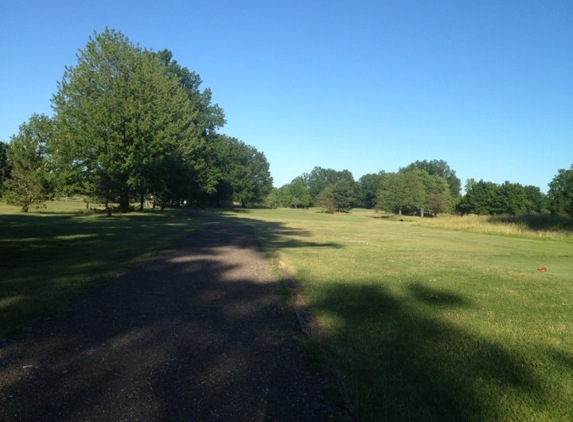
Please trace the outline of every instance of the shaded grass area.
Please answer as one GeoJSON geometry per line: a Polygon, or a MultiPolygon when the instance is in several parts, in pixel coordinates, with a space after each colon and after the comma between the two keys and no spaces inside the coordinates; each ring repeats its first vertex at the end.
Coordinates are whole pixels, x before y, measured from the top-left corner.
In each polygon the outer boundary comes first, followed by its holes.
{"type": "Polygon", "coordinates": [[[358,419],[368,421],[393,420],[527,420],[570,420],[573,390],[573,243],[568,236],[538,239],[509,234],[497,235],[419,226],[410,222],[368,218],[364,212],[346,215],[325,215],[312,210],[256,210],[228,215],[248,220],[255,227],[269,254],[278,255],[285,266],[294,274],[326,334],[319,342],[327,356],[341,372],[358,419]],[[537,271],[538,266],[547,266],[548,272],[537,271]]]}
{"type": "Polygon", "coordinates": [[[179,211],[159,212],[150,211],[107,217],[103,214],[84,210],[82,202],[56,203],[51,202],[46,211],[25,214],[17,213],[17,208],[0,205],[0,337],[25,327],[33,319],[64,306],[72,298],[96,282],[116,274],[128,265],[181,239],[196,228],[196,223],[179,211]]]}

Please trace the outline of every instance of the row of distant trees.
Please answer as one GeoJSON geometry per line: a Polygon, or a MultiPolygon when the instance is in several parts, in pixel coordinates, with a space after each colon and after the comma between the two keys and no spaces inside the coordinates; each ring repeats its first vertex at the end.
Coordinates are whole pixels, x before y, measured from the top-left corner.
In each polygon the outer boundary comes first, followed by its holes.
{"type": "Polygon", "coordinates": [[[53,117],[35,114],[20,126],[18,134],[12,136],[9,143],[0,143],[0,192],[9,203],[21,206],[23,211],[39,206],[55,195],[62,196],[80,195],[88,201],[102,202],[109,215],[113,209],[128,211],[133,203],[143,204],[148,198],[161,207],[182,203],[212,205],[238,202],[244,206],[262,202],[272,188],[272,180],[265,154],[237,139],[216,132],[225,124],[224,111],[216,104],[212,104],[210,89],[200,90],[201,80],[199,75],[178,64],[168,50],[156,52],[140,48],[119,32],[107,29],[103,33],[94,35],[77,56],[77,64],[66,68],[57,92],[52,99],[53,117]]]}
{"type": "Polygon", "coordinates": [[[461,181],[444,160],[425,160],[415,162],[393,173],[383,172],[367,174],[356,181],[348,170],[339,171],[317,167],[310,172],[295,178],[292,182],[272,191],[267,198],[267,205],[273,207],[289,207],[296,208],[314,206],[322,207],[325,212],[346,212],[355,207],[373,208],[402,215],[437,215],[443,213],[473,214],[484,215],[507,214],[511,215],[548,213],[573,215],[573,164],[569,170],[561,169],[550,184],[548,194],[544,194],[539,187],[507,182],[500,185],[492,182],[470,179],[466,182],[464,195],[461,194],[461,181]]]}
{"type": "Polygon", "coordinates": [[[127,212],[135,201],[142,209],[144,201],[151,200],[160,207],[183,204],[219,206],[235,202],[244,206],[262,203],[275,207],[298,207],[319,206],[328,212],[347,211],[355,207],[375,208],[400,214],[437,215],[441,213],[482,214],[561,213],[573,215],[573,168],[560,170],[551,183],[547,196],[536,187],[507,182],[500,185],[491,182],[468,180],[462,197],[460,179],[444,160],[417,161],[393,173],[366,174],[356,182],[351,172],[317,167],[278,189],[273,188],[266,155],[241,141],[217,132],[225,123],[224,111],[211,101],[210,89],[200,90],[201,80],[199,75],[178,64],[168,50],[156,52],[140,48],[119,32],[107,29],[103,33],[94,35],[78,54],[76,65],[67,67],[52,101],[53,117],[34,114],[7,143],[0,142],[0,193],[8,203],[19,205],[23,211],[41,206],[53,196],[81,196],[87,201],[103,203],[108,214],[114,209],[127,212]]]}

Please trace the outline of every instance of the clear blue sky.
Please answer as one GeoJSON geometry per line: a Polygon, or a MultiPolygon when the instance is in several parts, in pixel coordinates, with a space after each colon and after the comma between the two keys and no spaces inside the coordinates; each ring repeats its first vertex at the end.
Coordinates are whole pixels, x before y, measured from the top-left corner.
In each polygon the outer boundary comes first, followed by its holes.
{"type": "Polygon", "coordinates": [[[51,99],[67,65],[75,65],[78,50],[84,48],[91,35],[108,27],[121,31],[135,43],[157,51],[168,47],[178,62],[201,75],[204,86],[213,89],[213,100],[226,111],[227,125],[220,132],[236,137],[266,154],[277,188],[316,166],[352,171],[355,178],[382,170],[392,172],[417,160],[444,159],[462,180],[473,178],[502,183],[506,180],[546,188],[559,169],[573,165],[573,0],[419,0],[346,0],[188,0],[184,1],[50,0],[7,0],[0,2],[0,140],[7,141],[34,112],[51,115],[51,99]]]}

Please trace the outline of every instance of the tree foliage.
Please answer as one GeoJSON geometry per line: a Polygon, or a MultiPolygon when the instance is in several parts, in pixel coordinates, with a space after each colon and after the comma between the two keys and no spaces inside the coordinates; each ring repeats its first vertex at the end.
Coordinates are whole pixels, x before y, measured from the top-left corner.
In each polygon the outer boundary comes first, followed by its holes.
{"type": "Polygon", "coordinates": [[[457,206],[457,211],[461,214],[494,215],[499,214],[518,215],[528,213],[541,213],[545,208],[546,200],[540,189],[532,186],[523,186],[520,184],[507,181],[500,185],[482,180],[476,181],[473,179],[468,179],[466,186],[466,193],[457,206]]]}
{"type": "Polygon", "coordinates": [[[338,171],[333,169],[327,169],[317,166],[308,174],[302,176],[305,181],[313,202],[317,201],[318,196],[324,189],[328,187],[332,188],[336,183],[342,180],[346,180],[354,187],[355,182],[352,173],[347,170],[338,171]]]}
{"type": "Polygon", "coordinates": [[[316,202],[317,205],[323,209],[323,212],[331,214],[335,212],[337,207],[336,204],[336,199],[331,187],[327,186],[319,193],[316,202]]]}
{"type": "Polygon", "coordinates": [[[469,179],[466,185],[466,193],[458,205],[457,209],[462,215],[471,213],[481,215],[492,215],[498,213],[497,203],[498,185],[492,182],[488,182],[481,180],[477,182],[473,179],[469,179]]]}
{"type": "Polygon", "coordinates": [[[395,212],[402,216],[403,213],[414,214],[418,213],[423,217],[426,210],[436,215],[450,209],[452,201],[448,183],[443,177],[435,175],[430,175],[427,171],[414,167],[408,167],[396,173],[387,174],[382,180],[380,189],[377,195],[377,208],[391,212],[395,212]]]}
{"type": "Polygon", "coordinates": [[[303,177],[299,176],[289,183],[280,188],[277,192],[277,201],[280,207],[307,208],[312,202],[309,190],[305,184],[303,177]]]}
{"type": "Polygon", "coordinates": [[[34,114],[27,123],[21,124],[18,135],[12,136],[10,146],[6,151],[6,163],[10,168],[10,177],[3,182],[6,189],[4,195],[8,204],[20,206],[23,212],[28,212],[31,207],[44,207],[46,201],[50,198],[52,193],[50,164],[48,157],[48,147],[53,136],[53,127],[52,122],[47,116],[34,114]]]}
{"type": "Polygon", "coordinates": [[[290,208],[305,208],[311,205],[312,202],[311,197],[303,177],[300,176],[292,180],[291,183],[284,185],[278,189],[273,189],[267,198],[266,203],[273,208],[279,207],[290,208]]]}
{"type": "Polygon", "coordinates": [[[223,126],[226,122],[223,109],[217,104],[211,104],[212,96],[212,91],[208,88],[201,91],[200,86],[202,82],[200,75],[179,64],[173,57],[171,51],[165,49],[157,53],[157,55],[160,63],[166,67],[169,73],[175,76],[188,95],[189,99],[194,107],[198,112],[192,122],[198,127],[204,135],[210,135],[215,134],[217,129],[223,126]]]}
{"type": "Polygon", "coordinates": [[[550,204],[550,210],[554,213],[568,214],[573,217],[573,164],[570,169],[560,169],[549,185],[549,189],[548,196],[550,204]]]}
{"type": "MultiPolygon", "coordinates": [[[[57,158],[73,160],[66,165],[72,167],[84,186],[90,186],[93,190],[90,194],[102,199],[111,214],[110,202],[118,202],[120,210],[128,211],[130,198],[135,193],[144,193],[160,181],[155,170],[163,165],[166,160],[180,159],[191,164],[193,151],[201,144],[197,127],[192,123],[198,113],[177,78],[161,65],[156,55],[133,44],[121,33],[107,29],[101,34],[96,34],[78,55],[78,62],[76,66],[67,67],[57,93],[52,99],[60,137],[58,150],[64,153],[57,158]]],[[[162,190],[170,190],[172,186],[161,186],[162,190]]]]}
{"type": "Polygon", "coordinates": [[[446,161],[442,160],[424,160],[422,161],[417,161],[409,165],[406,169],[409,170],[417,168],[418,169],[427,171],[431,176],[439,176],[443,178],[447,181],[450,192],[452,198],[455,198],[459,196],[461,192],[461,180],[456,175],[455,171],[451,169],[446,161]]]}
{"type": "Polygon", "coordinates": [[[270,166],[264,154],[256,149],[235,138],[219,134],[218,139],[219,145],[218,150],[217,167],[220,171],[216,184],[221,187],[221,192],[226,194],[219,197],[220,200],[231,200],[245,206],[264,202],[272,187],[272,178],[270,174],[270,166]]]}
{"type": "MultiPolygon", "coordinates": [[[[549,210],[555,213],[571,213],[573,167],[569,170],[560,170],[550,185],[550,195],[546,195],[536,186],[525,186],[507,181],[501,185],[483,180],[467,179],[464,196],[458,195],[460,190],[460,181],[446,162],[442,160],[426,160],[415,162],[395,173],[384,172],[364,174],[356,183],[348,170],[339,171],[317,167],[295,179],[298,185],[304,185],[311,197],[311,204],[322,207],[325,212],[346,211],[357,205],[367,208],[375,207],[393,213],[425,216],[429,213],[432,216],[456,211],[461,214],[476,214],[489,215],[502,214],[517,215],[527,213],[543,213],[549,210]]],[[[269,201],[272,206],[298,206],[299,200],[291,194],[291,183],[273,191],[269,201]]]]}
{"type": "Polygon", "coordinates": [[[1,142],[0,140],[0,198],[5,188],[4,183],[10,176],[11,171],[10,166],[7,159],[7,152],[9,147],[9,143],[1,142]]]}
{"type": "Polygon", "coordinates": [[[357,195],[357,200],[362,207],[370,209],[376,207],[377,194],[381,187],[382,181],[386,174],[383,170],[378,173],[369,173],[364,175],[360,178],[358,182],[357,195]]]}
{"type": "Polygon", "coordinates": [[[526,207],[526,212],[529,214],[538,214],[546,211],[547,207],[547,196],[541,192],[540,188],[535,186],[528,185],[523,187],[524,189],[527,200],[526,207]]]}
{"type": "Polygon", "coordinates": [[[336,182],[330,189],[334,198],[335,210],[341,212],[347,212],[351,210],[354,206],[356,200],[355,197],[355,192],[354,181],[347,178],[342,178],[336,182]]]}
{"type": "Polygon", "coordinates": [[[201,89],[201,76],[178,64],[168,49],[156,53],[133,44],[123,33],[107,29],[90,38],[85,48],[78,53],[77,65],[67,67],[52,100],[58,136],[53,141],[53,161],[62,192],[79,194],[105,203],[107,213],[111,214],[113,203],[122,211],[129,210],[131,201],[138,200],[142,209],[146,197],[163,208],[170,205],[205,203],[219,205],[233,200],[244,205],[261,202],[273,186],[268,163],[264,154],[236,139],[218,134],[217,130],[226,123],[223,109],[213,102],[210,89],[201,89]]]}

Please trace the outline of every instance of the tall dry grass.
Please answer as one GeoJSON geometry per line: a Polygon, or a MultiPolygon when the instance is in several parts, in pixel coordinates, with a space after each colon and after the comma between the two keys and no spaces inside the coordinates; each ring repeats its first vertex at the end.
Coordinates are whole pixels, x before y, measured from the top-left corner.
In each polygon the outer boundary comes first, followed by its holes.
{"type": "Polygon", "coordinates": [[[568,217],[560,216],[538,215],[510,216],[477,216],[479,215],[459,216],[444,215],[434,218],[406,217],[404,220],[419,226],[451,230],[465,231],[477,233],[522,237],[524,238],[554,240],[569,240],[573,239],[573,219],[568,217]]]}

